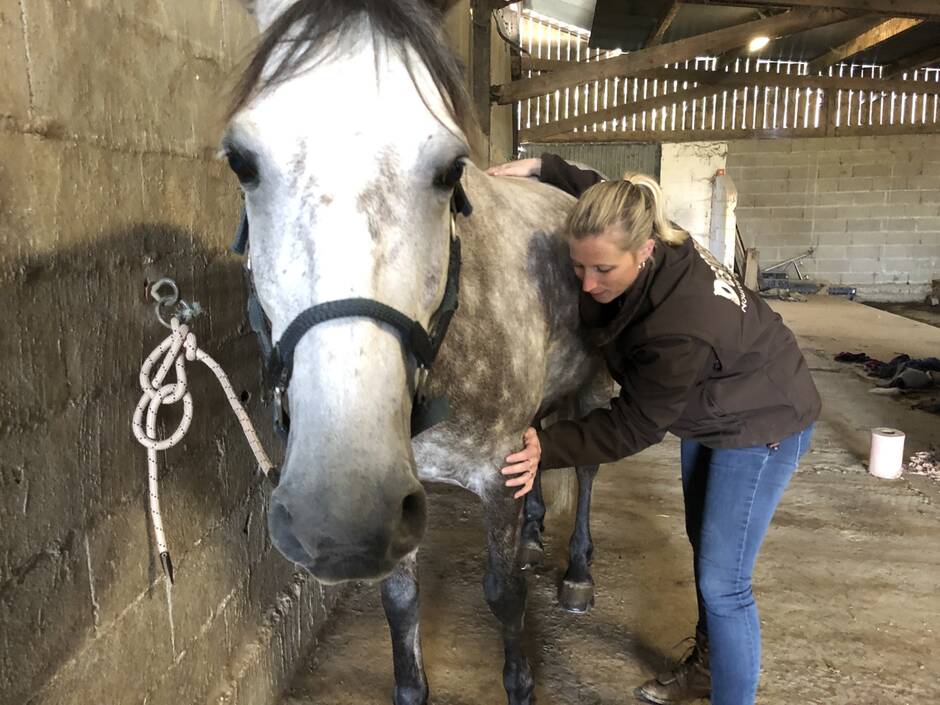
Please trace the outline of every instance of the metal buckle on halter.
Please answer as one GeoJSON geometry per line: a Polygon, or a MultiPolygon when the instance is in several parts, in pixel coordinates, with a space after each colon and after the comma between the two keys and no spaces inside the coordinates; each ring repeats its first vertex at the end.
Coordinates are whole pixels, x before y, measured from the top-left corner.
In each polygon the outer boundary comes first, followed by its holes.
{"type": "Polygon", "coordinates": [[[272,391],[273,419],[275,430],[281,437],[286,439],[289,431],[290,419],[285,409],[284,400],[285,389],[279,385],[274,387],[272,391]]]}
{"type": "Polygon", "coordinates": [[[414,403],[419,404],[424,403],[427,398],[426,389],[430,371],[429,368],[423,365],[417,365],[414,399],[414,403]]]}

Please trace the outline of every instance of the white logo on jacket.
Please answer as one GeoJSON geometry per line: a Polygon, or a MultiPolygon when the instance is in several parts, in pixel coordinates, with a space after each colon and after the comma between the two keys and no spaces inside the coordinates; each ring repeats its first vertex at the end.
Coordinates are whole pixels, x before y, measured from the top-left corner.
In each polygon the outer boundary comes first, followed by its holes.
{"type": "Polygon", "coordinates": [[[716,259],[712,253],[693,239],[693,243],[697,252],[709,266],[716,277],[714,283],[713,293],[734,303],[745,313],[747,312],[747,300],[745,290],[733,275],[716,259]]]}

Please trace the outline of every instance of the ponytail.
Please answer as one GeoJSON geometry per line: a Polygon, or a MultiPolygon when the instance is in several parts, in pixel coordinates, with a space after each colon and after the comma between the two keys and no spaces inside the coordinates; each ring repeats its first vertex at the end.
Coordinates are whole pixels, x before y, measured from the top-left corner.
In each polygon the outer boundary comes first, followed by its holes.
{"type": "Polygon", "coordinates": [[[656,180],[645,174],[634,172],[626,172],[622,178],[627,181],[644,190],[653,223],[653,230],[656,236],[663,242],[674,246],[681,245],[688,238],[688,233],[680,229],[674,228],[665,216],[664,205],[665,198],[660,185],[656,180]]]}
{"type": "Polygon", "coordinates": [[[623,180],[601,182],[588,189],[581,197],[568,217],[565,229],[568,236],[577,240],[597,235],[612,226],[618,226],[622,233],[618,244],[622,250],[636,252],[651,238],[656,238],[669,245],[676,246],[682,244],[688,237],[687,232],[673,227],[665,215],[663,207],[664,197],[660,186],[653,178],[644,174],[626,173],[623,180]]]}

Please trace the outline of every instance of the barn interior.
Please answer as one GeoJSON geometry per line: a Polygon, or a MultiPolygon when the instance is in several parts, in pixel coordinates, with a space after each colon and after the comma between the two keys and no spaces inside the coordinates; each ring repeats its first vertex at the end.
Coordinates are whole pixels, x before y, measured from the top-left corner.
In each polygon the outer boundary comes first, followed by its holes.
{"type": "MultiPolygon", "coordinates": [[[[150,516],[147,453],[131,433],[141,362],[166,334],[155,317],[151,286],[166,276],[208,313],[192,322],[201,347],[223,366],[276,464],[285,446],[274,431],[258,347],[247,319],[243,260],[228,250],[240,221],[242,195],[218,152],[231,91],[259,40],[258,26],[239,1],[0,0],[0,205],[0,320],[6,373],[0,380],[0,700],[11,705],[209,703],[235,705],[346,705],[389,702],[394,682],[390,638],[375,582],[323,585],[273,548],[265,520],[271,491],[213,375],[193,366],[188,377],[195,410],[186,440],[159,454],[163,520],[173,541],[174,582],[162,568],[150,516]]],[[[940,5],[930,0],[443,0],[443,29],[463,65],[477,120],[468,135],[477,167],[550,153],[596,168],[612,179],[635,170],[653,175],[663,186],[669,215],[776,310],[796,335],[824,402],[814,439],[777,511],[754,575],[765,643],[759,703],[940,703],[940,550],[940,374],[929,367],[940,355],[940,5]],[[894,478],[874,476],[869,459],[873,428],[903,431],[902,465],[894,478]]],[[[599,471],[592,508],[594,604],[586,614],[567,613],[557,602],[576,508],[567,470],[544,477],[547,506],[544,563],[527,571],[526,645],[539,703],[634,703],[633,687],[680,659],[695,622],[695,592],[685,531],[676,437],[599,471]]],[[[429,486],[429,525],[420,552],[422,645],[433,704],[502,701],[502,636],[481,589],[485,549],[478,498],[457,488],[429,486]]],[[[172,433],[177,411],[159,426],[172,433]]]]}

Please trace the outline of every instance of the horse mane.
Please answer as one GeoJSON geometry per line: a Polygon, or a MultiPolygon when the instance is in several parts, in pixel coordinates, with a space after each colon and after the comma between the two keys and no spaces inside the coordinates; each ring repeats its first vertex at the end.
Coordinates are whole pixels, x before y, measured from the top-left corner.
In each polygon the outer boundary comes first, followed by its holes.
{"type": "MultiPolygon", "coordinates": [[[[326,59],[350,51],[352,44],[344,42],[357,19],[367,19],[377,46],[381,40],[401,49],[409,47],[420,57],[448,106],[451,118],[463,129],[471,114],[470,100],[465,86],[463,68],[442,35],[443,20],[440,11],[426,0],[297,0],[276,19],[262,36],[258,46],[233,92],[229,118],[246,105],[253,96],[294,76],[302,69],[309,69],[326,59]],[[282,48],[286,50],[272,70],[265,72],[273,53],[282,48]]],[[[409,71],[413,75],[408,53],[402,50],[401,55],[409,71]]]]}

